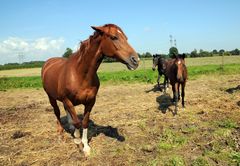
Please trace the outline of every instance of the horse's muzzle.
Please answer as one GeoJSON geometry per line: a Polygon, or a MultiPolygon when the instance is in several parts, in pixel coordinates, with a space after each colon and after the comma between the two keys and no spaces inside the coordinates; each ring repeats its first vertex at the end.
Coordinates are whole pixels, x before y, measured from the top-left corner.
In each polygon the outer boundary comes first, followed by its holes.
{"type": "Polygon", "coordinates": [[[184,80],[182,76],[177,76],[177,80],[180,82],[184,82],[184,80]]]}
{"type": "Polygon", "coordinates": [[[127,63],[127,65],[128,69],[133,70],[134,70],[138,67],[139,63],[139,58],[135,56],[131,55],[133,56],[130,56],[128,62],[130,63],[127,63]]]}
{"type": "Polygon", "coordinates": [[[134,65],[138,66],[138,61],[135,56],[130,56],[130,60],[134,65]]]}

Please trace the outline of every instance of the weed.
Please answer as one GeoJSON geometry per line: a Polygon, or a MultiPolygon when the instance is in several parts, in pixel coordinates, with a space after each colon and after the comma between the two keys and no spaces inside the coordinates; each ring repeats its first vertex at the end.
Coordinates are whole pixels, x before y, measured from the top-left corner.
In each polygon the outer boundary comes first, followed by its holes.
{"type": "Polygon", "coordinates": [[[200,157],[196,158],[192,163],[191,166],[209,166],[209,165],[206,159],[202,157],[200,157]]]}
{"type": "Polygon", "coordinates": [[[158,145],[158,149],[161,151],[162,150],[171,150],[173,148],[178,147],[183,145],[187,142],[187,138],[182,135],[181,133],[177,133],[173,131],[169,130],[164,130],[164,131],[161,137],[158,145]]]}
{"type": "Polygon", "coordinates": [[[220,120],[218,123],[219,127],[224,128],[230,129],[237,128],[237,123],[230,119],[227,119],[220,122],[220,120]]]}
{"type": "Polygon", "coordinates": [[[185,163],[182,157],[180,156],[174,156],[164,165],[169,166],[185,166],[185,163]]]}

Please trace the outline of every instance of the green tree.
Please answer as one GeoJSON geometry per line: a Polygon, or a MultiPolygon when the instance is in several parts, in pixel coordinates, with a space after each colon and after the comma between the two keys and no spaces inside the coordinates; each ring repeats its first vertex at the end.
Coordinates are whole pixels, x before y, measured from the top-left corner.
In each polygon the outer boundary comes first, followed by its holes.
{"type": "Polygon", "coordinates": [[[212,54],[218,54],[218,52],[215,48],[212,52],[212,54]]]}
{"type": "Polygon", "coordinates": [[[148,52],[146,52],[145,57],[152,57],[152,54],[148,52]]]}
{"type": "Polygon", "coordinates": [[[66,48],[66,50],[64,54],[63,53],[62,57],[66,58],[70,58],[69,57],[73,52],[71,48],[66,48]]]}
{"type": "Polygon", "coordinates": [[[236,49],[229,52],[233,55],[240,55],[240,50],[236,48],[236,49]]]}
{"type": "Polygon", "coordinates": [[[198,57],[198,54],[196,49],[195,49],[190,53],[190,57],[198,57]]]}
{"type": "Polygon", "coordinates": [[[201,49],[200,48],[199,56],[202,57],[208,57],[213,55],[207,51],[205,51],[201,49]]]}
{"type": "Polygon", "coordinates": [[[169,57],[172,58],[176,57],[178,54],[178,49],[175,47],[171,47],[169,50],[169,57]]]}
{"type": "Polygon", "coordinates": [[[220,51],[219,49],[219,54],[222,55],[223,55],[225,51],[226,50],[222,49],[220,51]]]}

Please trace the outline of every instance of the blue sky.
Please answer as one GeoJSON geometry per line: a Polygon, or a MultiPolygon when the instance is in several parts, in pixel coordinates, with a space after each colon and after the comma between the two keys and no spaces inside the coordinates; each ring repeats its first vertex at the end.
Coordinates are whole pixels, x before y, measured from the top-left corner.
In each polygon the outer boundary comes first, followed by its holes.
{"type": "Polygon", "coordinates": [[[240,12],[239,8],[240,4],[239,0],[161,0],[103,0],[99,1],[95,0],[88,1],[84,0],[74,0],[70,1],[64,0],[1,0],[0,21],[0,64],[19,61],[18,57],[19,53],[24,55],[24,61],[37,60],[45,60],[50,57],[57,56],[61,56],[66,48],[69,47],[75,50],[79,46],[79,42],[88,38],[94,31],[89,27],[92,25],[98,26],[108,23],[113,23],[119,25],[127,35],[130,43],[138,53],[148,52],[155,53],[168,53],[170,45],[169,38],[170,34],[176,39],[179,52],[190,52],[194,49],[201,49],[209,51],[216,49],[232,50],[236,48],[240,48],[240,12]]]}

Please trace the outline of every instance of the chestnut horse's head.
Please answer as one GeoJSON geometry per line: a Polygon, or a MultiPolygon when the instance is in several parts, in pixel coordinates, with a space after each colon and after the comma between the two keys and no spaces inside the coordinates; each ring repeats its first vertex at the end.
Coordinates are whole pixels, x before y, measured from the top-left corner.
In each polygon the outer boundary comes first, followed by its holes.
{"type": "Polygon", "coordinates": [[[185,57],[185,54],[179,54],[175,59],[174,64],[176,68],[177,80],[181,82],[185,82],[183,81],[186,80],[186,76],[185,71],[186,73],[185,59],[184,61],[185,57]]]}
{"type": "Polygon", "coordinates": [[[129,68],[127,69],[133,70],[137,68],[140,60],[137,53],[135,51],[129,44],[127,40],[127,38],[123,31],[117,26],[113,24],[105,24],[107,25],[97,27],[93,26],[92,27],[97,33],[101,35],[101,39],[100,50],[103,55],[114,58],[123,63],[129,68]]]}

